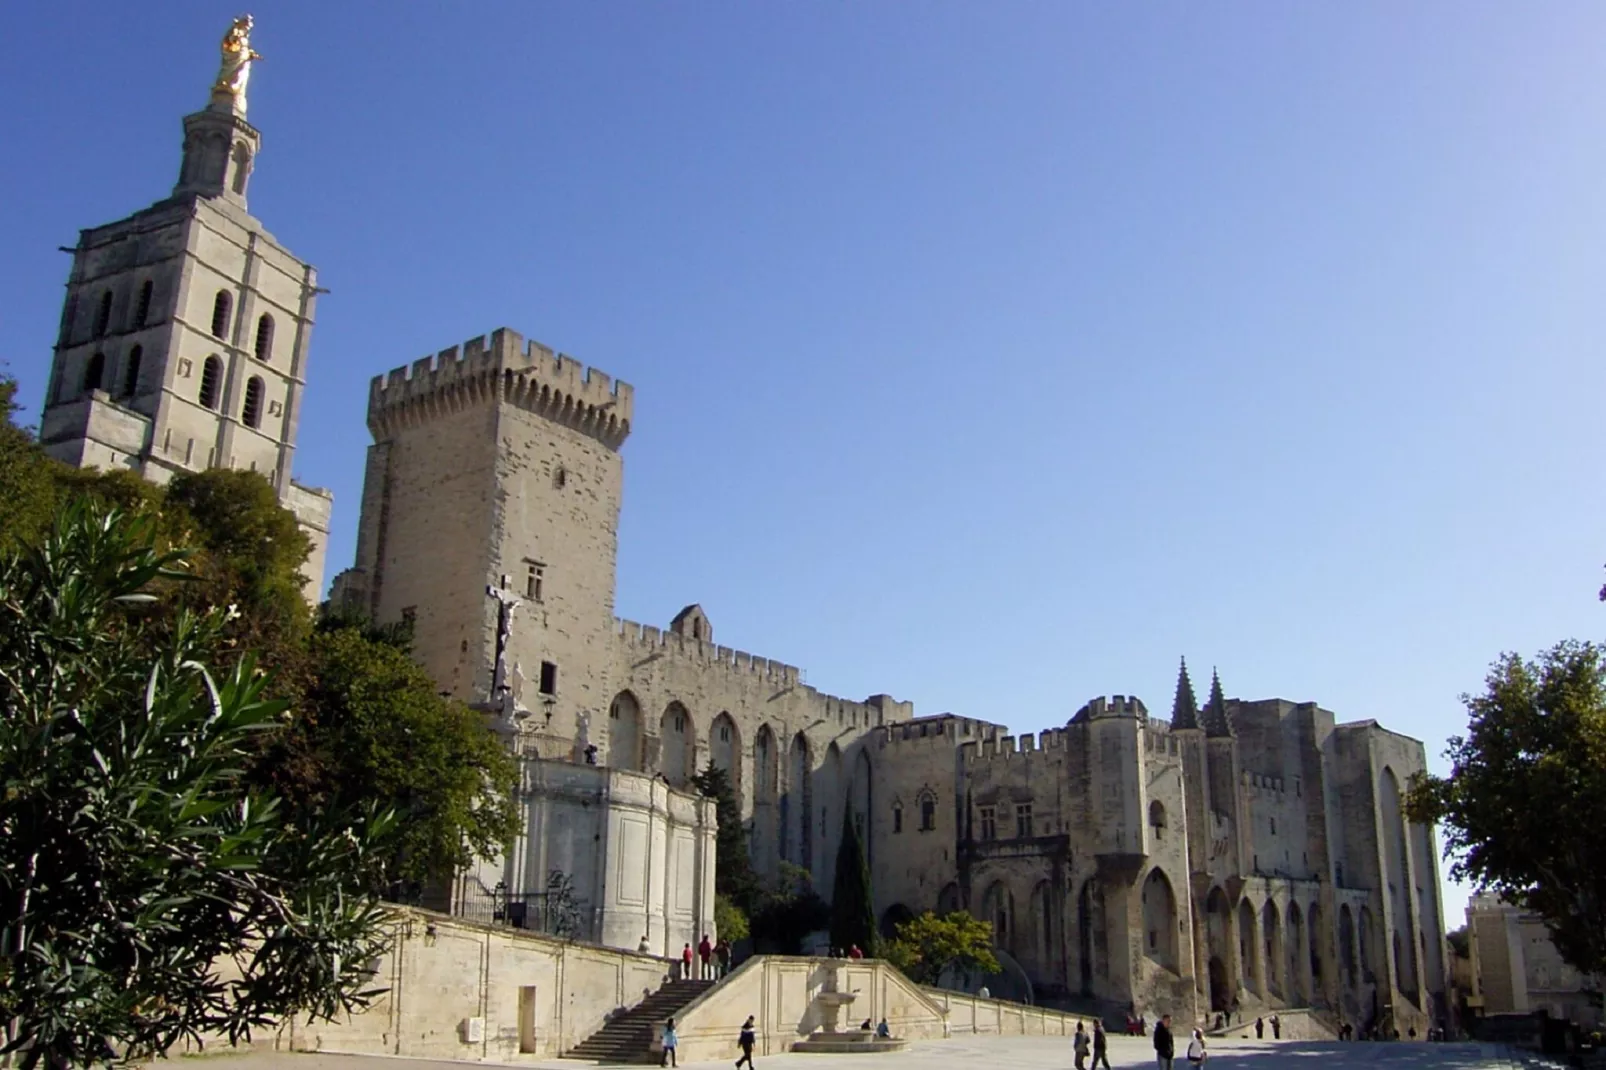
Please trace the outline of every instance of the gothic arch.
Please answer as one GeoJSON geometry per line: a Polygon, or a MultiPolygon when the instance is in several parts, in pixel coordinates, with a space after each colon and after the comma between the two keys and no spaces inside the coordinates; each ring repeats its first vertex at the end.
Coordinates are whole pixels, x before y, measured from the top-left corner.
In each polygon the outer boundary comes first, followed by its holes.
{"type": "Polygon", "coordinates": [[[1149,810],[1149,824],[1153,838],[1157,841],[1164,839],[1167,822],[1167,817],[1164,805],[1157,799],[1150,802],[1149,810]]]}
{"type": "Polygon", "coordinates": [[[215,338],[226,341],[228,337],[228,330],[232,305],[232,298],[227,290],[220,290],[215,294],[211,325],[211,333],[215,338]]]}
{"type": "Polygon", "coordinates": [[[1380,776],[1378,815],[1385,859],[1386,893],[1390,909],[1385,915],[1391,926],[1391,942],[1396,951],[1393,961],[1397,988],[1413,1001],[1417,1000],[1418,963],[1414,936],[1415,906],[1411,888],[1409,851],[1398,779],[1390,767],[1385,766],[1380,776]]]}
{"type": "Polygon", "coordinates": [[[264,383],[261,377],[252,375],[247,382],[242,409],[242,422],[249,428],[256,429],[260,427],[263,409],[264,383]]]}
{"type": "Polygon", "coordinates": [[[1378,930],[1369,906],[1363,905],[1360,909],[1358,943],[1360,962],[1363,980],[1369,983],[1375,983],[1377,979],[1376,970],[1383,961],[1378,944],[1378,930]]]}
{"type": "Polygon", "coordinates": [[[1253,992],[1264,993],[1263,979],[1260,974],[1257,947],[1259,932],[1256,912],[1246,897],[1240,901],[1238,912],[1238,941],[1241,985],[1253,992]]]}
{"type": "Polygon", "coordinates": [[[1283,951],[1284,942],[1280,914],[1274,902],[1268,900],[1262,910],[1262,920],[1265,956],[1266,987],[1268,994],[1282,996],[1286,994],[1285,962],[1283,951]]]}
{"type": "Polygon", "coordinates": [[[1236,995],[1237,954],[1233,939],[1231,906],[1223,889],[1218,886],[1212,888],[1207,895],[1203,911],[1206,964],[1209,987],[1210,1006],[1213,1011],[1228,1011],[1236,995]]]}
{"type": "Polygon", "coordinates": [[[774,874],[779,846],[779,831],[777,810],[779,789],[779,750],[774,732],[768,724],[761,724],[756,733],[753,746],[753,789],[754,806],[749,850],[755,865],[761,872],[774,874]]]}
{"type": "Polygon", "coordinates": [[[672,700],[666,707],[660,721],[660,754],[659,771],[670,784],[682,788],[695,772],[695,748],[696,730],[690,713],[680,701],[672,700]]]}
{"type": "Polygon", "coordinates": [[[1327,944],[1327,934],[1323,927],[1323,913],[1319,903],[1313,901],[1308,907],[1305,914],[1309,975],[1311,979],[1311,995],[1314,1000],[1321,998],[1324,989],[1324,951],[1327,944]]]}
{"type": "Polygon", "coordinates": [[[221,359],[215,355],[206,357],[203,363],[198,398],[199,403],[205,408],[214,410],[218,407],[220,391],[222,386],[223,366],[221,359]]]}
{"type": "Polygon", "coordinates": [[[1170,881],[1159,867],[1155,867],[1146,879],[1141,891],[1144,954],[1152,961],[1173,972],[1180,973],[1178,950],[1179,942],[1179,927],[1177,903],[1170,881]]]}
{"type": "Polygon", "coordinates": [[[85,369],[82,389],[84,393],[102,388],[105,372],[106,358],[103,352],[96,351],[90,358],[85,369]]]}
{"type": "Polygon", "coordinates": [[[873,766],[867,749],[861,746],[853,760],[852,784],[848,803],[853,813],[853,820],[864,850],[867,864],[873,867],[875,859],[874,853],[873,790],[873,766]]]}
{"type": "Polygon", "coordinates": [[[1041,880],[1033,888],[1029,899],[1028,916],[1030,927],[1030,940],[1022,942],[1021,949],[1027,960],[1036,963],[1039,976],[1049,976],[1054,973],[1055,955],[1055,907],[1052,886],[1048,880],[1041,880]]]}
{"type": "Polygon", "coordinates": [[[254,355],[256,360],[266,363],[271,360],[274,335],[274,321],[271,315],[264,313],[259,317],[254,342],[254,355]]]}
{"type": "Polygon", "coordinates": [[[1347,903],[1340,906],[1339,915],[1339,949],[1340,967],[1344,983],[1347,987],[1355,988],[1358,984],[1354,919],[1350,907],[1347,903]]]}
{"type": "Polygon", "coordinates": [[[709,745],[709,757],[713,765],[726,771],[729,776],[736,797],[740,800],[742,796],[742,766],[741,757],[743,753],[740,730],[729,711],[722,711],[714,720],[710,728],[709,745]]]}
{"type": "Polygon", "coordinates": [[[907,906],[901,903],[893,903],[882,915],[880,926],[880,932],[883,938],[892,939],[897,936],[897,927],[913,919],[915,915],[907,906]]]}
{"type": "Polygon", "coordinates": [[[640,704],[632,692],[625,690],[617,694],[610,705],[608,731],[608,748],[606,764],[617,769],[641,771],[642,767],[642,729],[640,704]]]}
{"type": "Polygon", "coordinates": [[[1016,946],[1017,921],[1014,908],[1013,894],[1002,880],[995,880],[985,892],[982,901],[982,919],[991,924],[993,931],[993,944],[1007,951],[1013,951],[1016,946]]]}
{"type": "Polygon", "coordinates": [[[1299,1004],[1307,995],[1304,979],[1304,971],[1308,956],[1305,946],[1305,930],[1303,914],[1297,902],[1291,902],[1288,908],[1286,946],[1287,957],[1286,976],[1286,989],[1289,1000],[1299,1004]]]}
{"type": "Polygon", "coordinates": [[[1095,877],[1089,877],[1083,884],[1077,899],[1077,936],[1079,977],[1082,995],[1093,995],[1098,982],[1107,978],[1109,973],[1105,902],[1103,890],[1095,877]]]}
{"type": "Polygon", "coordinates": [[[782,856],[813,873],[812,770],[812,753],[805,733],[799,731],[794,736],[788,749],[787,766],[787,791],[782,800],[783,829],[782,834],[782,856]]]}
{"type": "Polygon", "coordinates": [[[143,353],[142,345],[134,345],[125,359],[122,394],[126,397],[131,397],[137,394],[139,385],[143,353]]]}
{"type": "Polygon", "coordinates": [[[842,828],[843,806],[846,800],[843,779],[843,762],[839,745],[834,740],[827,746],[824,759],[814,776],[815,783],[813,797],[818,820],[817,831],[817,886],[823,889],[834,888],[835,860],[842,828]]]}

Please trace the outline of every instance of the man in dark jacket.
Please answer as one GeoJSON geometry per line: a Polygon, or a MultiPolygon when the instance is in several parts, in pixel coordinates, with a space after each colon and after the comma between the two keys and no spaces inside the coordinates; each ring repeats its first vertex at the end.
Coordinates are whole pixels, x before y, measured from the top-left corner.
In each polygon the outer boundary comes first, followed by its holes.
{"type": "Polygon", "coordinates": [[[1158,1070],[1173,1070],[1174,1050],[1174,1043],[1171,1031],[1171,1016],[1167,1014],[1161,1017],[1154,1030],[1153,1037],[1153,1043],[1157,1056],[1158,1070]]]}

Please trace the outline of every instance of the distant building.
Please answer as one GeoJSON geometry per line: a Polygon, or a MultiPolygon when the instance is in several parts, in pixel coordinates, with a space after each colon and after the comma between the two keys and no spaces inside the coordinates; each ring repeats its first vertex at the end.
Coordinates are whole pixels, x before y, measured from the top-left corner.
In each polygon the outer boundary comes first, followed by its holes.
{"type": "Polygon", "coordinates": [[[1471,898],[1466,913],[1473,991],[1468,1005],[1481,1016],[1542,1012],[1593,1029],[1606,1026],[1598,1001],[1603,979],[1582,974],[1563,960],[1540,916],[1491,894],[1478,894],[1471,898]]]}

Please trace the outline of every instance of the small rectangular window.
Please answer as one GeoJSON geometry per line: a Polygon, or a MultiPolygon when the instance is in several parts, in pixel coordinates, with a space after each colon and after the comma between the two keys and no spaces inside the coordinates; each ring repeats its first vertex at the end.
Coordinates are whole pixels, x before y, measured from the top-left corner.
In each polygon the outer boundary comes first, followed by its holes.
{"type": "Polygon", "coordinates": [[[1275,834],[1277,830],[1275,817],[1270,817],[1270,833],[1275,834]]]}
{"type": "Polygon", "coordinates": [[[1016,809],[1016,819],[1017,823],[1016,832],[1017,838],[1030,838],[1033,834],[1033,827],[1032,808],[1031,804],[1017,804],[1016,809]]]}
{"type": "Polygon", "coordinates": [[[980,824],[981,828],[980,839],[985,842],[994,840],[996,836],[996,819],[995,808],[990,806],[980,807],[980,824]]]}
{"type": "Polygon", "coordinates": [[[922,798],[920,803],[921,813],[921,830],[935,830],[935,819],[936,801],[934,797],[929,795],[922,798]]]}
{"type": "Polygon", "coordinates": [[[545,564],[527,560],[526,593],[526,599],[533,601],[539,601],[543,600],[544,576],[545,564]]]}
{"type": "Polygon", "coordinates": [[[893,821],[893,833],[901,833],[903,821],[903,810],[901,806],[895,806],[892,811],[893,821]]]}
{"type": "Polygon", "coordinates": [[[541,665],[539,690],[542,695],[557,695],[557,688],[558,665],[549,661],[543,661],[541,665]]]}

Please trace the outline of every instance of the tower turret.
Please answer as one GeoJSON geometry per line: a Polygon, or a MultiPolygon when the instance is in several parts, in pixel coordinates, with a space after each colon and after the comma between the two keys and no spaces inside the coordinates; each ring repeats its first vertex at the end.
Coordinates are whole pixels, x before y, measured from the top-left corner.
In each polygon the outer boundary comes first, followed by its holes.
{"type": "Polygon", "coordinates": [[[1197,702],[1184,657],[1181,662],[1174,700],[1171,723],[1173,729],[1195,729],[1199,728],[1197,702]]]}
{"type": "Polygon", "coordinates": [[[1217,671],[1213,667],[1211,689],[1209,697],[1203,711],[1202,720],[1208,736],[1215,737],[1225,737],[1234,735],[1227,712],[1226,702],[1217,671]]]}

